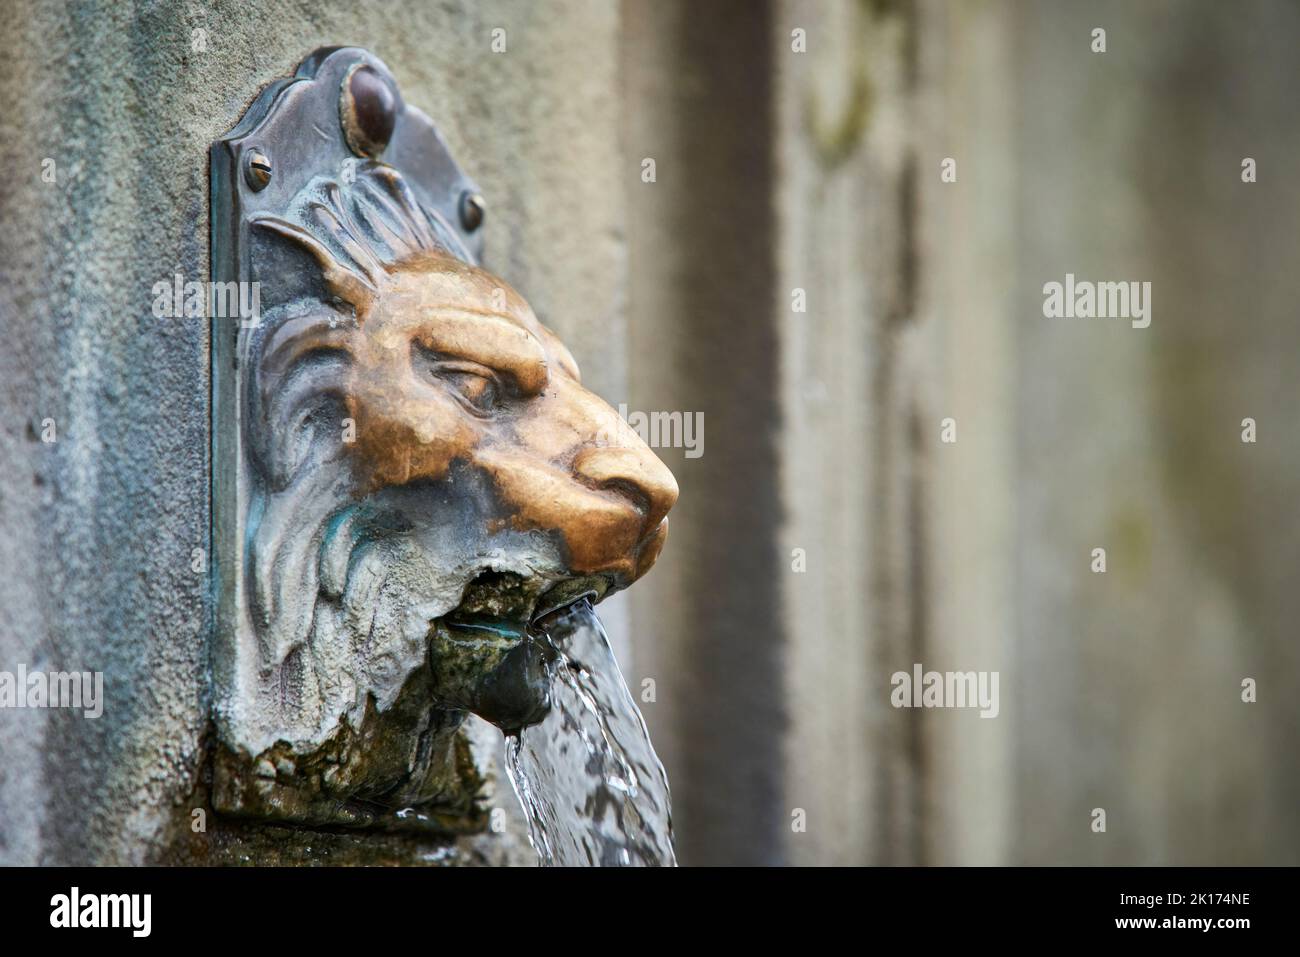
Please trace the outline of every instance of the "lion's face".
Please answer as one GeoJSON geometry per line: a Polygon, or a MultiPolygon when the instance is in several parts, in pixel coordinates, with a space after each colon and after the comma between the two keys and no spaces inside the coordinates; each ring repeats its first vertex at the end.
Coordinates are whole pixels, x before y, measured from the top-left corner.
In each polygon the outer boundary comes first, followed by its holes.
{"type": "Polygon", "coordinates": [[[390,273],[353,338],[351,380],[345,406],[356,427],[351,463],[363,493],[416,483],[436,485],[456,482],[453,467],[482,475],[495,497],[487,533],[502,529],[559,533],[567,575],[603,581],[599,593],[630,584],[653,564],[667,535],[667,514],[679,494],[672,474],[604,401],[582,387],[576,363],[561,341],[539,322],[524,299],[497,277],[446,255],[431,253],[390,273]]]}
{"type": "Polygon", "coordinates": [[[223,773],[225,806],[301,820],[347,823],[370,809],[443,804],[466,800],[456,735],[469,711],[509,731],[541,719],[548,706],[551,657],[540,635],[570,604],[626,587],[650,569],[663,545],[678,487],[669,471],[611,407],[582,386],[573,357],[508,284],[455,254],[457,238],[421,204],[395,168],[371,162],[349,184],[321,178],[304,187],[285,217],[255,217],[261,253],[312,279],[307,294],[284,297],[258,326],[239,333],[243,444],[242,582],[237,600],[245,635],[255,638],[256,655],[243,655],[231,673],[225,733],[242,755],[223,773]]]}
{"type": "Polygon", "coordinates": [[[604,401],[582,387],[572,355],[501,279],[442,252],[426,250],[374,275],[351,315],[312,303],[277,320],[258,346],[249,424],[259,423],[268,492],[250,549],[251,608],[261,627],[265,660],[291,689],[303,681],[306,712],[289,701],[282,715],[325,728],[368,689],[384,710],[428,653],[432,676],[429,706],[473,711],[503,726],[518,726],[543,715],[547,690],[537,671],[545,663],[517,654],[506,667],[501,660],[529,642],[528,633],[542,618],[585,598],[597,601],[644,575],[660,553],[678,488],[669,470],[604,401]],[[513,696],[484,693],[514,682],[513,696]],[[294,659],[293,649],[304,642],[307,656],[294,659]]]}

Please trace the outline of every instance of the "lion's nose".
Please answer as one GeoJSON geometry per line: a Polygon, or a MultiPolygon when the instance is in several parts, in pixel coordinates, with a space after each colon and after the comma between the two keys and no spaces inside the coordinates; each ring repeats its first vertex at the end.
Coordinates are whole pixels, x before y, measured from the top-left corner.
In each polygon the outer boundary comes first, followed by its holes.
{"type": "Polygon", "coordinates": [[[678,498],[678,486],[670,470],[647,448],[643,449],[616,447],[591,447],[580,452],[573,463],[577,474],[594,487],[619,492],[636,504],[645,517],[642,535],[654,532],[678,498]]]}

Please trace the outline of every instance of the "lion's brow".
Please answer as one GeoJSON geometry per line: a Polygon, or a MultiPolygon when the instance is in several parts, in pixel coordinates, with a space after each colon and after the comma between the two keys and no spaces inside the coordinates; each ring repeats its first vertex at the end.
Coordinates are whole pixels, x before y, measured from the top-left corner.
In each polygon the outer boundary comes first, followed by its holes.
{"type": "Polygon", "coordinates": [[[536,394],[544,390],[549,378],[545,351],[536,336],[508,317],[493,313],[457,308],[440,307],[424,312],[425,321],[414,331],[414,337],[424,347],[440,354],[471,360],[482,364],[512,378],[520,390],[527,394],[536,394]]]}

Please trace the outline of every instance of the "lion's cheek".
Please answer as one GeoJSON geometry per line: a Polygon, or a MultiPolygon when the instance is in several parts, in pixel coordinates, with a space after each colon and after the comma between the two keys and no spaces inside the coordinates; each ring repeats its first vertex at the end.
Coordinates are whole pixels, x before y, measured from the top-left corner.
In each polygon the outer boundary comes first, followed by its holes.
{"type": "Polygon", "coordinates": [[[371,492],[420,480],[436,481],[446,477],[454,460],[469,457],[478,437],[474,430],[459,424],[439,424],[427,416],[415,420],[368,415],[363,408],[354,412],[355,434],[352,451],[355,472],[364,491],[371,492]]]}

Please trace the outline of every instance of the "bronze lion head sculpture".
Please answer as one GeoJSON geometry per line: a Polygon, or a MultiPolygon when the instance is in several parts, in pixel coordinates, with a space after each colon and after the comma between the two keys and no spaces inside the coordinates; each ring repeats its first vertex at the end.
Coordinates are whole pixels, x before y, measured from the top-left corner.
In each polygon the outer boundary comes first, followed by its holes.
{"type": "Polygon", "coordinates": [[[659,554],[678,489],[670,472],[604,401],[583,387],[575,359],[516,291],[471,261],[454,229],[419,200],[397,168],[369,158],[349,168],[348,177],[316,177],[298,192],[285,215],[253,218],[262,248],[314,276],[313,292],[283,303],[239,336],[238,360],[243,372],[239,412],[246,462],[240,615],[257,646],[225,680],[226,723],[239,726],[238,746],[223,748],[215,777],[219,808],[318,824],[388,825],[425,819],[451,827],[474,812],[475,771],[461,724],[471,711],[508,730],[538,720],[546,708],[545,652],[529,636],[535,623],[583,598],[597,601],[643,576],[659,554]]]}

